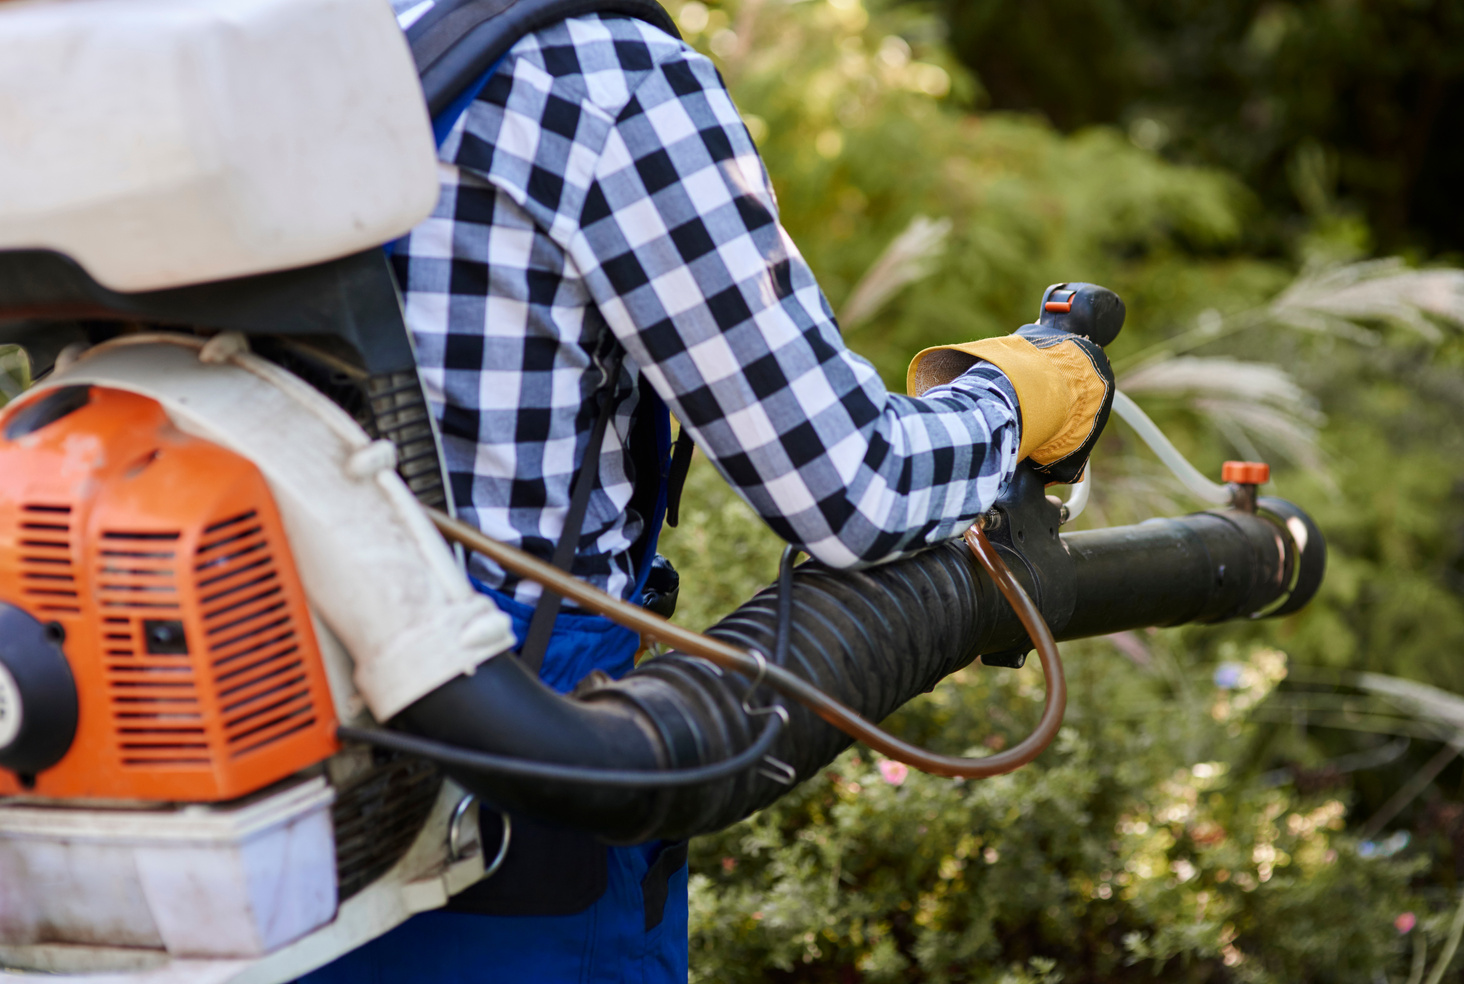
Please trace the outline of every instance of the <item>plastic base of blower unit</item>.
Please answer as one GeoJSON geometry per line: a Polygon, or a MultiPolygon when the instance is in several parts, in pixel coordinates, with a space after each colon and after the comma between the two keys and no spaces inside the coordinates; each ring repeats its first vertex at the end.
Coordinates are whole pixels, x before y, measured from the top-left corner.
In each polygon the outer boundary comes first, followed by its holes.
{"type": "Polygon", "coordinates": [[[61,984],[281,984],[328,963],[421,912],[436,908],[483,876],[484,863],[480,848],[457,862],[444,861],[443,845],[464,791],[444,782],[428,819],[404,856],[385,874],[337,907],[335,845],[331,822],[332,791],[323,777],[288,784],[284,789],[233,808],[187,807],[178,810],[82,809],[17,806],[0,808],[0,933],[0,982],[34,982],[36,971],[61,984]],[[82,925],[132,925],[136,945],[100,946],[35,941],[35,929],[44,923],[50,932],[69,921],[82,925]],[[30,859],[49,858],[54,864],[21,875],[6,868],[17,847],[30,859]],[[66,878],[83,876],[85,887],[66,885],[66,878]]]}

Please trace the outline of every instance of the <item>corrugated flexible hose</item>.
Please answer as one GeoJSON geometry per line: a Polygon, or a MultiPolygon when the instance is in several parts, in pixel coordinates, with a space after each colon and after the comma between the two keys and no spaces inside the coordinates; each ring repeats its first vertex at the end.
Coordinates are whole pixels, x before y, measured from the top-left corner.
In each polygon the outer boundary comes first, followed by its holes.
{"type": "MultiPolygon", "coordinates": [[[[438,512],[433,519],[447,535],[522,576],[533,577],[591,611],[609,614],[676,651],[644,662],[623,680],[591,679],[568,698],[549,692],[510,658],[497,658],[412,705],[388,732],[342,729],[342,735],[430,757],[493,805],[591,830],[614,842],[688,836],[721,828],[763,807],[829,763],[855,736],[880,753],[947,776],[972,767],[1005,772],[1038,753],[1056,730],[1052,708],[1061,709],[1061,686],[1050,687],[1043,728],[1004,758],[958,759],[918,749],[871,725],[978,656],[1025,647],[1026,628],[967,543],[951,541],[906,559],[866,570],[838,571],[808,562],[792,573],[787,665],[772,665],[763,654],[777,652],[778,590],[772,585],[701,636],[621,602],[438,512]],[[761,712],[772,695],[788,698],[781,711],[761,712]]],[[[1068,638],[1130,628],[1278,613],[1299,608],[1316,588],[1325,554],[1320,535],[1300,511],[1279,500],[1262,500],[1280,513],[1261,515],[1229,511],[1061,536],[1061,569],[1039,575],[1026,556],[998,546],[1039,601],[1050,603],[1060,582],[1076,595],[1068,615],[1053,621],[1054,635],[1068,638]]]]}

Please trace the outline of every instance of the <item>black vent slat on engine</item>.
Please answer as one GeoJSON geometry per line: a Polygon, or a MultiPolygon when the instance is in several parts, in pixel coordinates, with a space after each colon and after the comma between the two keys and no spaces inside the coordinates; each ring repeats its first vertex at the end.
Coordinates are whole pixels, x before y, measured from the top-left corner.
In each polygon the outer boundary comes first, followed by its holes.
{"type": "Polygon", "coordinates": [[[81,611],[74,569],[70,506],[41,503],[28,503],[21,506],[20,545],[24,548],[20,558],[20,576],[23,594],[28,597],[38,613],[54,615],[76,615],[81,611]]]}
{"type": "Polygon", "coordinates": [[[229,754],[235,758],[269,746],[317,722],[317,718],[307,679],[301,672],[297,635],[271,548],[255,512],[251,510],[208,525],[196,551],[194,568],[204,631],[229,754]]]}
{"type": "Polygon", "coordinates": [[[252,679],[241,681],[235,685],[219,691],[219,698],[228,701],[221,706],[226,716],[268,694],[277,692],[307,682],[303,672],[299,672],[303,666],[303,662],[297,658],[284,667],[271,666],[268,672],[252,679]],[[243,693],[257,687],[261,689],[248,693],[243,693]]]}
{"type": "Polygon", "coordinates": [[[215,762],[200,712],[180,712],[179,705],[198,708],[198,678],[186,655],[150,653],[142,638],[149,620],[170,617],[181,610],[177,581],[177,551],[170,546],[182,538],[178,530],[109,530],[102,531],[95,580],[96,599],[105,615],[108,645],[105,651],[112,717],[123,767],[148,770],[157,767],[208,768],[215,762]]]}
{"type": "Polygon", "coordinates": [[[280,633],[259,641],[257,645],[251,646],[214,663],[216,669],[228,668],[226,672],[217,673],[216,678],[220,684],[228,682],[231,687],[240,684],[238,677],[297,652],[299,647],[290,642],[294,637],[293,629],[286,629],[280,633]],[[251,661],[243,663],[237,662],[245,657],[251,661]],[[274,649],[270,648],[283,645],[284,648],[274,649]]]}

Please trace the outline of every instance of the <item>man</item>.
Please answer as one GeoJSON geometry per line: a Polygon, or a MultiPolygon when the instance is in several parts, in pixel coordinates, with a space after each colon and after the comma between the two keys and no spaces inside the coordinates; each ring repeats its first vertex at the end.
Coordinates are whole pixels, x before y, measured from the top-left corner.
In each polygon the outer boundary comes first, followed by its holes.
{"type": "MultiPolygon", "coordinates": [[[[926,364],[920,399],[889,394],[870,364],[847,350],[814,276],[777,220],[777,204],[755,147],[712,63],[681,42],[639,19],[593,14],[555,24],[519,40],[441,146],[442,197],[435,213],[395,248],[394,260],[425,383],[436,407],[459,515],[495,537],[549,560],[562,537],[575,545],[572,573],[622,598],[639,596],[658,517],[634,504],[637,475],[628,447],[633,428],[665,403],[722,475],[780,536],[833,567],[876,563],[957,535],[993,502],[1022,457],[1053,461],[1084,447],[1106,384],[1093,356],[1066,343],[1042,349],[1018,338],[991,340],[926,364]],[[588,459],[595,474],[582,524],[565,532],[577,476],[588,459]],[[602,413],[611,414],[595,459],[590,438],[602,413]]],[[[516,818],[509,864],[443,911],[420,916],[307,981],[683,981],[687,975],[685,846],[657,844],[611,849],[516,818]]],[[[637,638],[604,620],[568,610],[558,616],[544,651],[542,680],[563,691],[596,668],[617,676],[630,669],[637,638]]],[[[472,574],[527,635],[539,597],[539,587],[475,558],[472,574]]]]}

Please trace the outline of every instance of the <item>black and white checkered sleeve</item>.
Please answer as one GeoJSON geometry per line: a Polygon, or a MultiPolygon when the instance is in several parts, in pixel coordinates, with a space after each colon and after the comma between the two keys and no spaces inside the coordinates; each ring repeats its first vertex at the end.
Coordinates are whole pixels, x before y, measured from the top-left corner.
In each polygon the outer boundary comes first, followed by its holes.
{"type": "Polygon", "coordinates": [[[519,204],[563,250],[611,331],[721,473],[779,535],[834,567],[876,562],[958,534],[993,501],[1015,469],[1020,419],[1014,391],[1001,372],[986,363],[918,399],[890,393],[869,363],[848,350],[812,272],[781,225],[769,180],[752,141],[711,61],[683,45],[617,46],[620,73],[588,71],[589,48],[576,55],[584,78],[609,90],[632,80],[621,99],[566,100],[555,94],[551,68],[533,99],[533,65],[516,64],[504,117],[497,121],[490,166],[500,187],[515,187],[519,204]]]}
{"type": "Polygon", "coordinates": [[[1019,433],[1015,393],[994,366],[975,370],[955,384],[918,399],[888,393],[872,366],[846,348],[813,274],[782,227],[765,169],[712,63],[690,51],[656,66],[618,116],[596,164],[576,226],[565,242],[611,329],[719,470],[779,535],[836,567],[876,561],[956,534],[993,501],[1015,467],[1019,433]]]}

